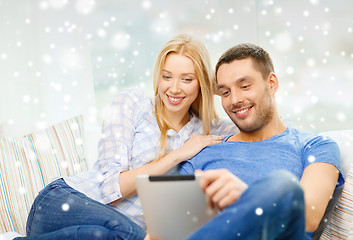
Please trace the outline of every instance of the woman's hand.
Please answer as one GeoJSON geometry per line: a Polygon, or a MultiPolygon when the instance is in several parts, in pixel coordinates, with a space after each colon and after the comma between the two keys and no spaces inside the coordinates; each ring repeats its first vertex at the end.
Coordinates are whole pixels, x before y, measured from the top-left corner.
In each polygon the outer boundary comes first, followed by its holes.
{"type": "Polygon", "coordinates": [[[202,176],[200,180],[200,187],[206,195],[206,199],[209,206],[212,210],[216,206],[220,211],[237,201],[241,195],[248,187],[245,183],[226,169],[216,169],[214,170],[210,170],[204,171],[200,170],[196,170],[194,174],[201,174],[202,176]]]}
{"type": "Polygon", "coordinates": [[[224,138],[223,136],[205,135],[193,135],[180,148],[175,150],[178,154],[179,163],[180,162],[185,161],[191,158],[201,151],[204,148],[210,145],[217,144],[221,143],[224,138]]]}
{"type": "Polygon", "coordinates": [[[157,175],[161,175],[166,173],[180,162],[185,161],[191,158],[207,146],[220,143],[224,137],[220,136],[206,135],[207,136],[199,135],[193,135],[190,139],[185,142],[184,145],[177,149],[170,152],[160,159],[131,170],[121,172],[119,182],[120,180],[120,190],[123,196],[123,197],[111,203],[111,205],[116,205],[120,201],[133,195],[136,194],[136,186],[135,182],[136,176],[140,174],[157,175]]]}

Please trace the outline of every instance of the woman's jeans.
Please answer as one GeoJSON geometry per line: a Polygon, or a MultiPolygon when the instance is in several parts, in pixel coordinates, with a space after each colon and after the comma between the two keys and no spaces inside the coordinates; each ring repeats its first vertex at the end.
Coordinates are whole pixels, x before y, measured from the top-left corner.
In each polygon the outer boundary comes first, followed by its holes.
{"type": "Polygon", "coordinates": [[[100,203],[89,198],[85,195],[73,189],[67,185],[63,179],[59,179],[46,186],[39,194],[33,204],[28,217],[26,229],[27,233],[27,237],[23,238],[17,238],[15,239],[56,240],[64,240],[78,239],[83,240],[127,239],[135,240],[144,239],[146,234],[144,230],[128,218],[111,207],[100,203]]]}
{"type": "MultiPolygon", "coordinates": [[[[295,176],[285,171],[277,171],[250,185],[237,202],[225,209],[218,215],[188,237],[187,240],[201,240],[205,239],[220,240],[236,239],[253,240],[295,240],[312,239],[305,235],[305,225],[303,192],[295,176]]],[[[71,188],[62,180],[57,180],[47,186],[37,197],[30,212],[27,223],[27,237],[22,239],[33,239],[40,240],[49,239],[53,240],[72,239],[144,239],[146,232],[125,216],[109,206],[97,202],[87,197],[83,194],[71,188]]]]}
{"type": "Polygon", "coordinates": [[[244,192],[237,202],[225,209],[216,217],[211,220],[201,228],[192,234],[186,239],[191,240],[211,239],[216,240],[241,239],[252,240],[294,240],[313,239],[305,234],[305,222],[303,192],[296,177],[289,172],[281,170],[270,174],[264,178],[250,185],[248,189],[244,192]]]}

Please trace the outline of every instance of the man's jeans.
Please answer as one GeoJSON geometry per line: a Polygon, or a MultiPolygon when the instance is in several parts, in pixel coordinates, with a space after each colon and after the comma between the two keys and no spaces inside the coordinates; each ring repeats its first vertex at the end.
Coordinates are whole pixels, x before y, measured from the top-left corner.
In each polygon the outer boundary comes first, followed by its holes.
{"type": "Polygon", "coordinates": [[[73,189],[66,184],[64,180],[60,179],[51,183],[40,192],[33,204],[27,220],[27,237],[14,239],[26,239],[45,240],[43,239],[57,240],[86,239],[84,240],[111,239],[129,239],[133,240],[144,239],[146,234],[144,230],[128,218],[111,207],[100,203],[89,198],[85,195],[73,189]]]}
{"type": "Polygon", "coordinates": [[[255,240],[295,240],[312,239],[305,235],[305,222],[303,192],[296,177],[288,172],[281,170],[270,174],[266,177],[250,185],[237,202],[225,209],[216,217],[211,220],[204,226],[187,238],[189,240],[199,240],[203,239],[222,240],[234,239],[255,240]]]}
{"type": "MultiPolygon", "coordinates": [[[[303,193],[298,181],[294,175],[285,171],[277,171],[255,183],[250,185],[237,202],[225,209],[216,217],[191,235],[187,240],[201,240],[205,239],[220,240],[236,239],[253,240],[305,240],[305,226],[303,193]]],[[[27,223],[27,238],[22,239],[35,239],[40,240],[51,239],[144,239],[145,231],[126,217],[110,207],[88,198],[83,194],[71,188],[62,180],[57,180],[46,187],[35,200],[29,215],[27,223]]]]}

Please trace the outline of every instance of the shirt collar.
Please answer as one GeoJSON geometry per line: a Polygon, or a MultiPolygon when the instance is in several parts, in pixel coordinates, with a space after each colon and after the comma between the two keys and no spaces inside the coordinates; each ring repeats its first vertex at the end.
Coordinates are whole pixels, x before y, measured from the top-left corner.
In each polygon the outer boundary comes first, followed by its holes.
{"type": "Polygon", "coordinates": [[[194,132],[195,127],[197,127],[197,122],[199,118],[193,114],[194,113],[189,112],[189,117],[190,119],[184,127],[178,133],[172,129],[169,129],[167,132],[167,136],[172,136],[177,135],[182,136],[186,134],[189,136],[187,136],[189,139],[191,133],[194,132]]]}

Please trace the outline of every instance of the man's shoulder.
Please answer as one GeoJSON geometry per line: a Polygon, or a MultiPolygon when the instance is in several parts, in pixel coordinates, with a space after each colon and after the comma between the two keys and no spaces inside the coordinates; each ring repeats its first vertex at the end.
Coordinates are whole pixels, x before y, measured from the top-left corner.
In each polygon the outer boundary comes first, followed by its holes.
{"type": "Polygon", "coordinates": [[[197,154],[192,158],[188,161],[195,161],[206,160],[212,158],[216,157],[214,156],[219,156],[219,154],[225,151],[227,151],[228,144],[225,144],[223,141],[222,143],[218,144],[211,145],[204,148],[197,154]]]}
{"type": "Polygon", "coordinates": [[[318,134],[316,134],[312,132],[301,130],[300,130],[296,128],[291,127],[287,127],[289,134],[291,134],[297,136],[309,137],[317,135],[318,134]]]}
{"type": "Polygon", "coordinates": [[[216,159],[220,157],[220,156],[224,156],[228,154],[232,154],[234,147],[230,145],[232,144],[227,144],[226,142],[222,142],[222,143],[211,145],[204,148],[197,154],[195,156],[188,160],[188,161],[193,162],[201,162],[208,161],[211,159],[216,159]]]}
{"type": "Polygon", "coordinates": [[[311,139],[315,139],[327,140],[334,141],[333,138],[330,137],[325,135],[325,134],[314,133],[312,132],[300,130],[293,128],[291,128],[292,133],[295,135],[299,136],[303,138],[311,139]]]}
{"type": "Polygon", "coordinates": [[[204,167],[212,162],[216,161],[216,159],[219,159],[223,157],[224,153],[232,152],[228,148],[227,150],[228,144],[220,143],[221,144],[216,144],[208,146],[202,149],[200,152],[190,159],[182,163],[180,173],[191,173],[196,169],[204,169],[204,167]]]}
{"type": "Polygon", "coordinates": [[[320,139],[323,137],[315,133],[307,131],[301,130],[294,128],[288,127],[288,135],[289,137],[297,139],[298,141],[303,143],[314,140],[315,139],[320,139]]]}
{"type": "Polygon", "coordinates": [[[322,149],[323,146],[326,149],[337,149],[338,147],[337,143],[331,138],[329,137],[318,134],[312,132],[299,130],[294,128],[290,129],[291,138],[294,139],[301,149],[313,151],[315,149],[322,149]]]}

